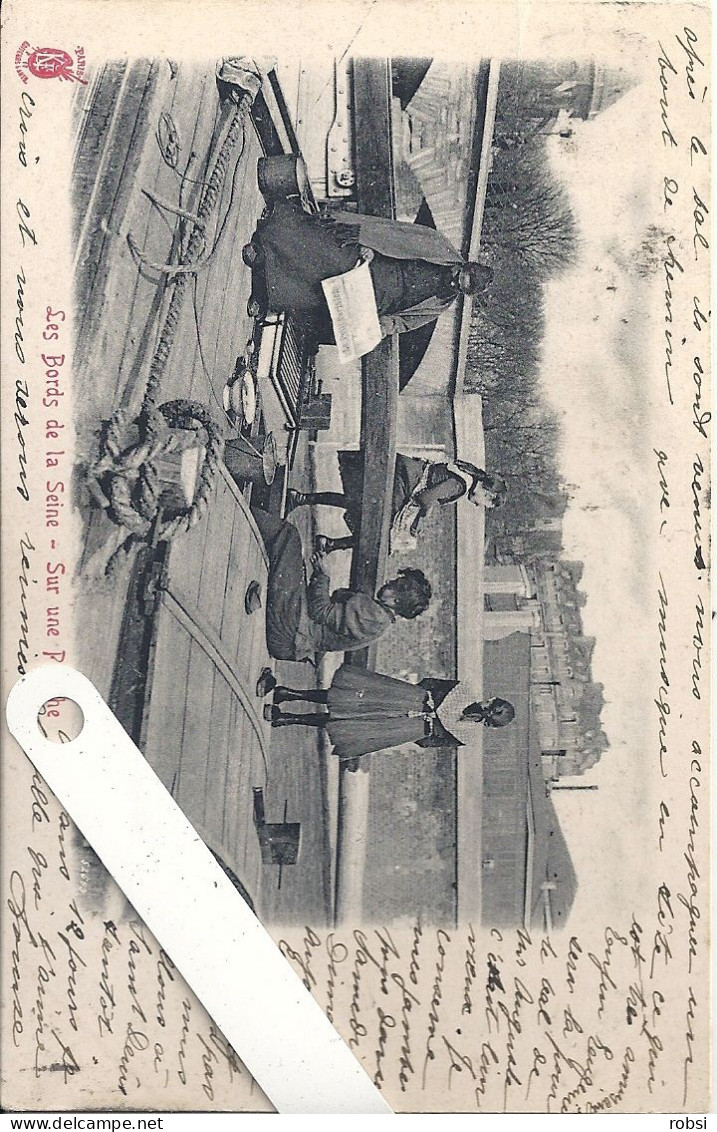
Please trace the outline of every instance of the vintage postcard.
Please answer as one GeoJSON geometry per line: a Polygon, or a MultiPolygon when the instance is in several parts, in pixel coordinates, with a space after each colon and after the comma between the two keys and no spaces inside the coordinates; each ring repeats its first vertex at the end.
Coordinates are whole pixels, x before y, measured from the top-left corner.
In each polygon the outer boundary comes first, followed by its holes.
{"type": "MultiPolygon", "coordinates": [[[[3,707],[14,681],[38,663],[76,666],[90,679],[395,1112],[702,1114],[710,1107],[710,868],[711,30],[708,5],[651,3],[164,3],[11,2],[3,7],[2,362],[3,707]]],[[[77,826],[6,731],[3,719],[2,1107],[7,1111],[273,1111],[273,1107],[174,963],[171,950],[144,925],[77,826]]],[[[37,725],[61,742],[77,734],[72,704],[49,701],[37,725]]],[[[111,798],[95,799],[112,823],[111,798]]]]}

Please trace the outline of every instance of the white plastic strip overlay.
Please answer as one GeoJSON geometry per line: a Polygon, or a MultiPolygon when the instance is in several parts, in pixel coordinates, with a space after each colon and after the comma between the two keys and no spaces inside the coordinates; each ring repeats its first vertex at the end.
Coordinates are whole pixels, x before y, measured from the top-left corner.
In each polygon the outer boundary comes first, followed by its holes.
{"type": "Polygon", "coordinates": [[[65,665],[34,668],[14,686],[8,699],[7,718],[10,731],[137,910],[280,1114],[388,1114],[392,1110],[232,884],[88,679],[65,665]],[[74,741],[61,745],[44,738],[36,719],[45,701],[64,696],[77,702],[85,715],[83,729],[74,741]]]}

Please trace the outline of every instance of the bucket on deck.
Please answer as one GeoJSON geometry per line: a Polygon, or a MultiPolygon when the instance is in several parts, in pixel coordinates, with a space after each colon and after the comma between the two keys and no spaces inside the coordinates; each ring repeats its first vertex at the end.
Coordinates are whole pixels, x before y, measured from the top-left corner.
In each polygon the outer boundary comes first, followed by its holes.
{"type": "Polygon", "coordinates": [[[276,444],[272,433],[268,433],[263,440],[262,447],[258,449],[244,437],[237,437],[226,442],[224,452],[224,462],[231,475],[237,480],[247,481],[259,485],[271,485],[275,477],[277,465],[277,455],[276,444]]]}
{"type": "Polygon", "coordinates": [[[191,506],[194,501],[206,452],[205,448],[199,444],[185,449],[162,453],[155,458],[161,494],[160,499],[163,509],[171,511],[181,511],[191,506]]]}
{"type": "Polygon", "coordinates": [[[266,199],[273,199],[304,194],[308,185],[308,175],[306,166],[302,157],[291,154],[283,154],[274,156],[259,158],[257,166],[257,179],[259,190],[266,199]]]}
{"type": "Polygon", "coordinates": [[[301,843],[301,824],[297,822],[287,822],[287,802],[284,807],[284,818],[282,822],[266,823],[265,806],[262,788],[253,787],[253,810],[254,822],[259,840],[262,863],[280,865],[280,875],[282,866],[297,864],[301,843]]]}

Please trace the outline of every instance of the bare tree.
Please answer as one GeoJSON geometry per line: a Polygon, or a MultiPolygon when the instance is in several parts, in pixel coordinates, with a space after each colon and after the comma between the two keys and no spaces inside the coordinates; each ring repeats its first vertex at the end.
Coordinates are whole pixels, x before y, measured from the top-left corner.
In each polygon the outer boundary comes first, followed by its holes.
{"type": "Polygon", "coordinates": [[[569,498],[560,473],[561,424],[558,415],[548,406],[540,385],[541,356],[545,325],[543,282],[572,262],[578,246],[576,226],[566,191],[553,174],[541,126],[554,110],[544,104],[546,79],[539,70],[509,69],[501,83],[494,141],[493,166],[489,178],[481,240],[494,268],[494,280],[488,294],[474,305],[465,377],[465,390],[479,392],[483,399],[487,465],[506,478],[509,493],[503,506],[488,515],[488,530],[495,536],[543,534],[551,527],[550,545],[560,546],[559,524],[569,498]]]}
{"type": "Polygon", "coordinates": [[[578,245],[576,224],[566,191],[550,170],[544,143],[541,138],[510,152],[497,155],[489,183],[483,231],[483,242],[486,249],[500,248],[504,258],[507,254],[513,261],[534,272],[538,278],[546,279],[574,262],[578,245]]]}

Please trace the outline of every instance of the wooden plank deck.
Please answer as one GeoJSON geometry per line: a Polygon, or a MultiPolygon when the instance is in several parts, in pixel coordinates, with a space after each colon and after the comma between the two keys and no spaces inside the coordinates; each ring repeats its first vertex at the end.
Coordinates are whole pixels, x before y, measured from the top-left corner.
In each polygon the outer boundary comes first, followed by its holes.
{"type": "MultiPolygon", "coordinates": [[[[137,547],[120,559],[110,578],[80,577],[75,615],[79,663],[105,697],[118,689],[118,672],[136,697],[144,672],[150,670],[140,747],[202,835],[242,882],[263,914],[262,889],[271,888],[266,905],[274,919],[284,919],[284,891],[277,892],[275,867],[263,865],[253,821],[253,785],[265,788],[268,811],[280,818],[286,795],[292,795],[293,819],[312,824],[304,839],[309,849],[295,868],[289,914],[322,922],[328,909],[325,802],[315,734],[307,734],[286,747],[263,719],[254,688],[260,668],[268,664],[263,609],[249,616],[243,607],[247,584],[256,578],[266,594],[266,555],[249,509],[229,474],[221,468],[207,514],[189,533],[177,537],[169,546],[162,594],[153,619],[142,612],[144,575],[154,553],[137,547]],[[121,671],[127,631],[135,632],[129,673],[121,671]],[[309,766],[286,755],[306,752],[314,760],[309,766]]],[[[179,220],[149,200],[148,192],[161,201],[196,210],[204,178],[214,158],[213,147],[227,117],[218,101],[213,66],[181,65],[175,74],[161,61],[112,75],[112,99],[97,98],[103,110],[103,131],[87,105],[77,144],[84,157],[78,179],[78,230],[84,233],[78,253],[78,306],[85,312],[79,329],[75,384],[78,463],[91,462],[96,455],[98,426],[120,406],[138,410],[172,285],[161,273],[139,263],[128,242],[128,232],[150,262],[176,261],[179,220]],[[169,122],[180,147],[176,170],[163,159],[155,134],[169,122]],[[82,226],[82,211],[90,206],[93,221],[82,226]]],[[[256,163],[265,150],[250,119],[229,163],[220,196],[205,231],[205,265],[186,289],[158,401],[182,397],[200,401],[230,436],[220,393],[253,328],[246,312],[251,276],[241,261],[240,248],[248,240],[265,205],[256,185],[256,163]]],[[[116,528],[83,497],[81,469],[78,477],[83,565],[116,528]]]]}
{"type": "Polygon", "coordinates": [[[175,790],[179,766],[179,752],[177,748],[183,733],[185,712],[184,689],[188,687],[191,646],[191,639],[175,619],[167,619],[161,626],[157,626],[157,639],[152,668],[153,672],[149,709],[152,700],[163,705],[164,710],[160,712],[149,711],[142,729],[141,746],[164,785],[172,794],[175,790]],[[167,742],[167,736],[173,737],[171,742],[167,742]]]}
{"type": "MultiPolygon", "coordinates": [[[[148,193],[158,200],[193,211],[197,206],[212,146],[227,112],[221,112],[211,68],[182,67],[171,83],[162,72],[155,85],[147,118],[156,131],[169,114],[179,142],[178,170],[165,163],[152,130],[145,133],[140,151],[132,154],[130,194],[123,180],[121,207],[106,189],[101,195],[98,224],[105,233],[91,287],[80,292],[85,315],[78,333],[79,355],[87,417],[94,423],[97,416],[105,418],[120,404],[138,406],[157,333],[160,310],[168,288],[164,275],[146,266],[140,266],[127,240],[128,234],[148,261],[161,264],[176,260],[178,218],[152,202],[148,193]],[[198,154],[183,175],[191,153],[198,154]]],[[[245,312],[249,284],[242,264],[237,271],[236,251],[248,240],[264,205],[256,184],[256,162],[263,150],[249,122],[205,234],[209,260],[197,276],[195,304],[189,285],[162,391],[166,399],[181,396],[210,400],[219,419],[224,419],[219,398],[228,373],[247,340],[252,326],[245,312]],[[206,378],[200,359],[197,324],[211,378],[206,378]],[[224,225],[222,240],[214,247],[222,221],[224,225]]],[[[114,135],[106,141],[109,149],[116,147],[114,135]]]]}
{"type": "MultiPolygon", "coordinates": [[[[201,185],[187,183],[184,189],[178,172],[164,161],[153,133],[170,114],[179,144],[178,169],[184,170],[192,152],[196,155],[186,173],[193,180],[203,181],[221,116],[212,66],[180,66],[174,79],[168,67],[146,64],[124,81],[124,102],[111,117],[106,147],[114,156],[97,161],[98,177],[106,179],[110,165],[114,175],[91,193],[98,226],[107,229],[92,279],[78,280],[85,315],[78,334],[79,354],[75,386],[83,391],[75,406],[79,458],[91,460],[96,450],[97,424],[120,405],[139,407],[156,338],[166,282],[160,275],[139,267],[126,240],[129,231],[152,262],[169,262],[176,249],[177,218],[159,211],[143,190],[165,201],[196,209],[201,185]],[[139,105],[148,116],[141,146],[135,132],[132,153],[117,143],[116,132],[139,105]],[[154,85],[148,94],[148,74],[154,74],[154,85]],[[118,154],[125,152],[125,164],[120,168],[118,154]]],[[[227,373],[249,336],[251,325],[245,310],[250,285],[247,271],[236,269],[234,243],[248,239],[264,204],[256,185],[256,161],[263,151],[249,122],[243,140],[226,181],[206,235],[211,249],[222,217],[226,217],[232,239],[222,240],[197,283],[197,320],[189,285],[159,399],[194,396],[208,404],[219,425],[226,425],[220,399],[227,373]],[[208,336],[210,364],[217,360],[210,387],[203,374],[200,388],[196,321],[208,336]]],[[[131,558],[108,584],[83,585],[82,612],[92,626],[107,622],[103,656],[85,656],[86,665],[105,695],[111,679],[110,657],[118,640],[131,564],[131,558]]],[[[87,508],[83,535],[85,556],[103,542],[112,531],[111,523],[87,508]]],[[[198,564],[199,537],[196,531],[187,536],[185,565],[188,577],[198,564]]],[[[100,144],[86,122],[84,129],[93,145],[100,144]]],[[[92,250],[91,241],[79,257],[83,263],[92,250]]]]}
{"type": "Polygon", "coordinates": [[[226,473],[221,472],[209,511],[187,537],[179,537],[169,547],[157,628],[157,654],[148,697],[144,753],[151,765],[161,768],[162,778],[189,818],[199,824],[212,849],[224,844],[232,854],[227,863],[256,901],[261,864],[258,840],[252,822],[252,786],[266,786],[265,764],[271,741],[271,726],[263,720],[255,693],[256,678],[263,667],[271,664],[266,644],[263,611],[247,614],[243,596],[249,580],[256,579],[266,592],[267,562],[260,536],[245,502],[226,473]],[[169,651],[177,646],[178,638],[183,638],[180,667],[176,670],[169,651]],[[232,543],[246,548],[239,562],[232,562],[232,543]],[[215,789],[215,781],[229,787],[224,801],[215,789]],[[230,575],[233,583],[231,601],[226,600],[230,575]],[[190,649],[185,663],[186,640],[190,649]]]}

